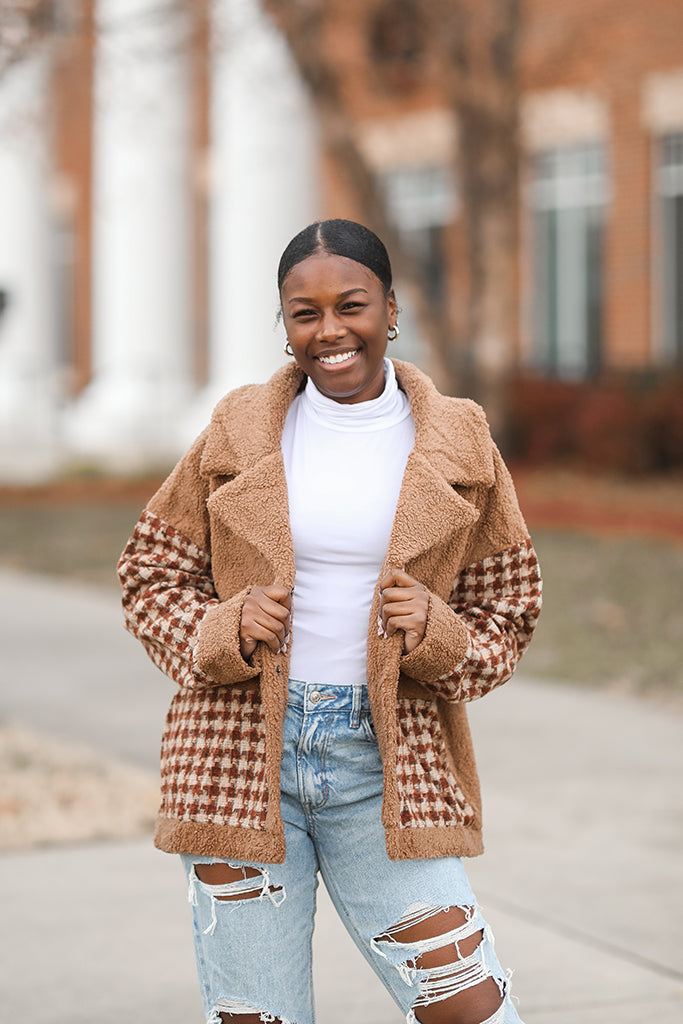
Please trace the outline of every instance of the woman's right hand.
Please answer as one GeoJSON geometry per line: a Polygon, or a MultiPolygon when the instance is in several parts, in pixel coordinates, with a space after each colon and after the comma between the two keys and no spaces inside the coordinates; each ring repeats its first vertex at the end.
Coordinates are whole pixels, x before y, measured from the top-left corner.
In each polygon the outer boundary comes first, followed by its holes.
{"type": "Polygon", "coordinates": [[[242,609],[239,634],[241,655],[246,662],[254,652],[258,642],[264,642],[275,654],[286,648],[290,633],[291,603],[291,591],[280,585],[274,584],[267,587],[254,586],[245,599],[242,609]]]}

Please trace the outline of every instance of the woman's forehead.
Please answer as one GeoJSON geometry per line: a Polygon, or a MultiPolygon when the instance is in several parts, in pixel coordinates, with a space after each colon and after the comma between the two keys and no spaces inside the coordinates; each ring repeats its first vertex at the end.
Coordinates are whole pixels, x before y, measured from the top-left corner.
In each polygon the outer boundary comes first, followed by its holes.
{"type": "Polygon", "coordinates": [[[374,273],[366,266],[348,257],[317,251],[292,267],[282,285],[282,293],[291,298],[294,294],[310,294],[311,290],[340,293],[353,288],[361,288],[368,291],[378,288],[383,291],[381,283],[374,273]]]}

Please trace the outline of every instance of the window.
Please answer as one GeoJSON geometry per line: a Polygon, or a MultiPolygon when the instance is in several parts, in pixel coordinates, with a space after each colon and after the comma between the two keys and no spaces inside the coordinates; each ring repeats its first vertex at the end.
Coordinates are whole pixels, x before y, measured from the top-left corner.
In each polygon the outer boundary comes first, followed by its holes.
{"type": "Polygon", "coordinates": [[[596,373],[600,368],[603,315],[602,249],[607,190],[604,147],[598,144],[581,144],[537,152],[534,158],[530,197],[532,228],[531,234],[533,342],[533,361],[541,369],[556,376],[581,377],[596,373]]]}
{"type": "Polygon", "coordinates": [[[411,252],[423,274],[430,300],[436,303],[443,302],[444,282],[443,240],[442,235],[444,226],[452,222],[455,216],[456,205],[454,187],[450,169],[442,166],[400,167],[384,174],[383,185],[389,212],[399,232],[407,251],[411,252]]]}
{"type": "Polygon", "coordinates": [[[671,364],[683,364],[683,132],[664,136],[659,140],[655,181],[660,230],[659,277],[659,301],[663,360],[671,364]]]}
{"type": "MultiPolygon", "coordinates": [[[[451,167],[440,164],[413,167],[396,167],[380,176],[380,184],[383,189],[389,214],[397,229],[406,252],[410,253],[420,271],[429,301],[436,307],[442,307],[446,300],[446,271],[444,251],[444,228],[455,220],[457,203],[451,167]]],[[[392,345],[391,355],[421,364],[426,361],[426,350],[407,294],[401,293],[400,298],[402,309],[400,320],[403,328],[401,338],[392,345]]]]}

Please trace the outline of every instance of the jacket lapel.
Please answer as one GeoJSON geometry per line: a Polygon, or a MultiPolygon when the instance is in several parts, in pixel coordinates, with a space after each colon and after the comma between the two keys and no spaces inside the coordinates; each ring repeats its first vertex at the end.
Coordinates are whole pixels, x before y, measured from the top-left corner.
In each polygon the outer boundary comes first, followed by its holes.
{"type": "Polygon", "coordinates": [[[208,502],[210,512],[232,532],[242,538],[264,562],[262,584],[277,582],[289,587],[294,585],[295,568],[293,545],[290,526],[286,478],[281,450],[281,438],[287,411],[305,378],[296,366],[290,365],[279,370],[264,386],[240,388],[226,396],[215,410],[202,460],[201,471],[204,476],[229,479],[213,492],[208,502]]]}
{"type": "Polygon", "coordinates": [[[475,522],[479,514],[475,507],[464,499],[445,481],[443,476],[416,447],[409,456],[400,492],[385,562],[386,567],[404,568],[413,560],[457,531],[465,529],[475,522]]]}
{"type": "Polygon", "coordinates": [[[438,393],[429,379],[410,364],[394,361],[397,380],[408,396],[415,425],[415,445],[408,459],[397,506],[384,567],[406,568],[408,563],[454,534],[471,526],[479,517],[479,511],[453,488],[455,484],[467,487],[493,484],[494,476],[491,440],[483,415],[474,403],[446,398],[438,393]]]}
{"type": "Polygon", "coordinates": [[[277,582],[288,587],[294,586],[295,571],[294,554],[288,511],[288,500],[284,464],[280,451],[269,454],[214,492],[208,502],[210,513],[225,524],[228,529],[248,543],[266,563],[262,577],[257,581],[263,585],[277,582]]]}

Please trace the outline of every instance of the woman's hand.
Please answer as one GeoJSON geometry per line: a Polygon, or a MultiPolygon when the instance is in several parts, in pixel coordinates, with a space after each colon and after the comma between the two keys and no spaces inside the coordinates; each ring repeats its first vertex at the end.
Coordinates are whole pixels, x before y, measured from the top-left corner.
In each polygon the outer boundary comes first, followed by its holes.
{"type": "Polygon", "coordinates": [[[421,641],[425,632],[429,606],[429,594],[422,584],[403,571],[394,569],[380,580],[380,623],[386,635],[392,635],[400,629],[404,631],[404,651],[409,654],[421,641]]]}
{"type": "Polygon", "coordinates": [[[239,633],[241,655],[246,662],[254,652],[258,642],[262,641],[275,653],[285,650],[289,639],[291,611],[291,591],[280,585],[274,584],[267,587],[254,586],[243,602],[239,633]]]}

